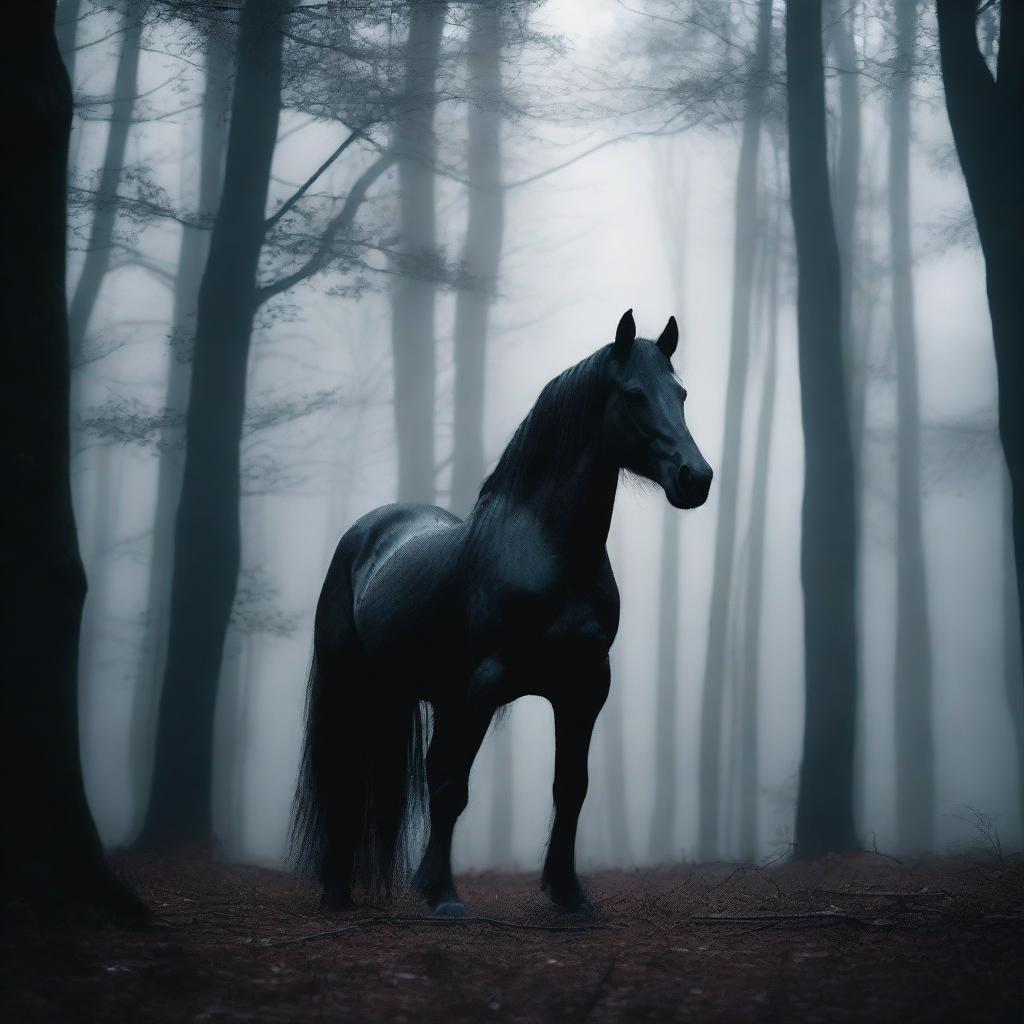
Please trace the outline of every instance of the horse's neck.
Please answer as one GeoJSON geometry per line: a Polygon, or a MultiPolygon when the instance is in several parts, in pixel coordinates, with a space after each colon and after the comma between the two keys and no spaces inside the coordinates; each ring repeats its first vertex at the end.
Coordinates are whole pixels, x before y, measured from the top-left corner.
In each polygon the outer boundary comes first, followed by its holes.
{"type": "Polygon", "coordinates": [[[570,563],[582,564],[590,562],[602,564],[611,521],[618,479],[618,469],[592,451],[581,452],[570,473],[542,480],[534,493],[537,501],[532,510],[543,526],[546,542],[555,545],[570,563]]]}

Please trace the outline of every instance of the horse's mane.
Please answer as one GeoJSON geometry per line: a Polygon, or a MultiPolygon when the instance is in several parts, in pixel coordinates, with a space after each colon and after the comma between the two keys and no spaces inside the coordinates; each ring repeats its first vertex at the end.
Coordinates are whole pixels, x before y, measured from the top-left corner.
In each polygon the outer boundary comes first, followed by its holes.
{"type": "Polygon", "coordinates": [[[596,419],[604,409],[604,395],[600,386],[605,379],[605,367],[611,355],[611,345],[598,350],[549,381],[505,448],[495,468],[483,482],[478,498],[478,503],[493,494],[527,491],[543,478],[555,474],[563,465],[568,466],[597,431],[596,419]]]}

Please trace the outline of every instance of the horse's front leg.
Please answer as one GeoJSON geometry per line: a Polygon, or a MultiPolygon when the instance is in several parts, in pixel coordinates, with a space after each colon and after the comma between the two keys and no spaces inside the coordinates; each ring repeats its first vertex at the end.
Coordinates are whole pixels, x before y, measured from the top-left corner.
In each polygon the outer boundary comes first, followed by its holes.
{"type": "Polygon", "coordinates": [[[569,687],[557,690],[551,697],[554,714],[556,747],[555,771],[553,789],[555,813],[551,836],[543,872],[543,885],[555,903],[570,913],[586,913],[590,911],[590,904],[577,876],[575,864],[575,848],[578,820],[588,786],[588,754],[595,721],[608,695],[610,675],[608,662],[606,658],[602,665],[592,674],[569,687]]]}
{"type": "Polygon", "coordinates": [[[454,827],[468,800],[468,783],[471,767],[488,727],[492,715],[463,704],[453,706],[434,706],[434,729],[426,759],[426,766],[429,797],[430,832],[427,846],[413,883],[425,897],[435,913],[450,916],[461,916],[464,909],[456,890],[451,867],[451,850],[454,827]]]}

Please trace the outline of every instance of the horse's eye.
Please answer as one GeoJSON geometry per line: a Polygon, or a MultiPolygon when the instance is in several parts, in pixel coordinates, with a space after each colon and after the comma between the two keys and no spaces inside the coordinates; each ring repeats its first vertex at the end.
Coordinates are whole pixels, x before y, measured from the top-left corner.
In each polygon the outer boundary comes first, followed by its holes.
{"type": "Polygon", "coordinates": [[[642,403],[645,398],[645,392],[640,388],[626,388],[623,393],[627,403],[634,404],[642,403]]]}

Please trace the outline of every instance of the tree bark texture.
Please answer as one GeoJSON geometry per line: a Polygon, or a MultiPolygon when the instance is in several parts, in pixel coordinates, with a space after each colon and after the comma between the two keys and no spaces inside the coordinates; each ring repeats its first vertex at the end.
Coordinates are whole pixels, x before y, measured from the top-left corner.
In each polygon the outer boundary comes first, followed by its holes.
{"type": "Polygon", "coordinates": [[[857,650],[855,616],[856,562],[856,521],[854,469],[842,346],[842,294],[840,262],[829,187],[826,132],[821,5],[817,0],[791,0],[787,3],[786,48],[790,187],[798,266],[797,321],[805,468],[801,547],[801,578],[804,596],[805,715],[795,833],[798,856],[809,857],[857,847],[852,808],[852,782],[856,712],[857,650]]]}
{"type": "Polygon", "coordinates": [[[209,255],[198,298],[197,323],[186,426],[186,455],[176,522],[167,658],[160,704],[152,790],[141,843],[146,846],[176,840],[207,840],[210,835],[214,716],[224,641],[237,585],[240,557],[240,444],[250,341],[255,304],[257,266],[264,236],[268,186],[280,115],[282,41],[288,0],[248,0],[240,16],[237,68],[225,166],[223,196],[213,228],[209,255]]]}

